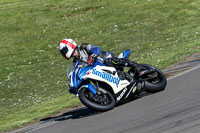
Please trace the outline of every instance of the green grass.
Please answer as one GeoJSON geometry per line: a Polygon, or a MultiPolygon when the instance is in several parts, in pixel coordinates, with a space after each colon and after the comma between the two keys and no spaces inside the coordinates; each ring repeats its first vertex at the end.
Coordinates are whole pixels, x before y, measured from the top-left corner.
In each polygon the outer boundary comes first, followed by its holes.
{"type": "Polygon", "coordinates": [[[69,95],[66,89],[66,69],[68,62],[60,54],[57,49],[58,42],[65,38],[72,38],[79,44],[86,42],[99,46],[104,50],[108,50],[117,55],[124,50],[130,48],[132,52],[130,59],[142,63],[152,64],[162,69],[169,65],[182,60],[195,52],[200,52],[200,1],[196,0],[125,0],[44,0],[0,0],[0,131],[16,128],[22,125],[38,120],[38,118],[43,118],[57,112],[62,109],[80,104],[78,100],[75,96],[69,95]]]}

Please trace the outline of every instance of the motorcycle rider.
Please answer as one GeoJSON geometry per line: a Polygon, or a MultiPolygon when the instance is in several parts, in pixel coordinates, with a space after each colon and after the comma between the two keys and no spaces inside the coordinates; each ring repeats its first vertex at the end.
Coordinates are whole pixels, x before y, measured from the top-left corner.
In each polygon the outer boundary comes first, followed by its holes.
{"type": "Polygon", "coordinates": [[[115,57],[113,56],[115,55],[107,51],[102,51],[101,48],[94,46],[93,45],[88,43],[84,43],[79,46],[78,46],[74,40],[70,39],[63,39],[59,44],[59,46],[58,47],[60,52],[63,56],[65,58],[68,60],[72,57],[74,57],[73,63],[77,62],[78,60],[82,60],[85,62],[86,62],[91,65],[97,61],[98,60],[99,62],[108,66],[119,67],[123,67],[121,66],[128,67],[132,67],[134,70],[139,71],[139,65],[136,63],[129,60],[115,57]]]}

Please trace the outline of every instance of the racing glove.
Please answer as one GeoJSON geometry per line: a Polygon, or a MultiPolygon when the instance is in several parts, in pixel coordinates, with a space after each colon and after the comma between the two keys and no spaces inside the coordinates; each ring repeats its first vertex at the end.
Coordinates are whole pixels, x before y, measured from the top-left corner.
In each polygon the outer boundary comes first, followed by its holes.
{"type": "Polygon", "coordinates": [[[93,54],[89,56],[87,63],[89,64],[93,64],[95,61],[96,63],[97,55],[93,54]]]}

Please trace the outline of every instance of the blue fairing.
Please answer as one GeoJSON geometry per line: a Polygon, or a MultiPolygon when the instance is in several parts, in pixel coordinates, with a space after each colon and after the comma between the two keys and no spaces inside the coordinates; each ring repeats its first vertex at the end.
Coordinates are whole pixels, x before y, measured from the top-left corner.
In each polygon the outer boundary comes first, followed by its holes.
{"type": "Polygon", "coordinates": [[[73,83],[75,88],[77,88],[80,84],[81,83],[84,81],[82,78],[83,77],[87,74],[87,71],[97,66],[98,65],[105,65],[98,62],[97,62],[92,66],[88,66],[83,68],[77,67],[81,64],[80,60],[75,66],[73,72],[73,83]]]}
{"type": "Polygon", "coordinates": [[[79,63],[80,64],[80,60],[79,62],[78,61],[73,70],[72,78],[73,76],[72,80],[73,80],[74,87],[77,88],[77,85],[78,77],[76,73],[79,73],[77,71],[81,70],[79,69],[81,68],[78,68],[79,63]]]}

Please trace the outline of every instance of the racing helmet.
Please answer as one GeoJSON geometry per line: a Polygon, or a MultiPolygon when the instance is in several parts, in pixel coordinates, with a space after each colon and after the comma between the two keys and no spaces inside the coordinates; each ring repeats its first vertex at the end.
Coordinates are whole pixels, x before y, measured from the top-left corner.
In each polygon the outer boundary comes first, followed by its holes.
{"type": "Polygon", "coordinates": [[[77,45],[76,42],[71,39],[65,39],[60,42],[58,47],[60,52],[65,58],[69,60],[73,53],[77,45]]]}

